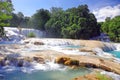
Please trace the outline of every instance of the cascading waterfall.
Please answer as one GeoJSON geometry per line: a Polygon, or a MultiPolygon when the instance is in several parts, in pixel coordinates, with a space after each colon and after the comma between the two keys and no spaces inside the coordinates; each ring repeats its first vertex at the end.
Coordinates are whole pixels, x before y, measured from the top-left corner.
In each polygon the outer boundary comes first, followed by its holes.
{"type": "MultiPolygon", "coordinates": [[[[50,80],[57,79],[57,80],[61,80],[62,79],[54,78],[53,78],[56,74],[57,72],[59,76],[59,71],[65,71],[61,73],[64,74],[69,74],[72,76],[74,77],[76,77],[72,75],[76,75],[77,72],[77,78],[81,73],[80,72],[87,74],[87,73],[91,72],[91,71],[84,69],[82,70],[84,71],[76,72],[78,71],[72,72],[66,71],[67,67],[54,63],[54,57],[53,56],[49,56],[53,59],[52,61],[47,60],[46,59],[44,63],[39,63],[36,61],[32,59],[32,61],[30,62],[23,59],[23,58],[26,54],[23,55],[22,53],[26,53],[26,52],[30,53],[31,52],[32,54],[32,51],[36,51],[36,52],[41,50],[52,50],[63,53],[63,54],[74,55],[88,55],[87,52],[81,52],[77,49],[68,49],[64,47],[69,46],[74,46],[69,40],[55,39],[35,39],[29,39],[28,42],[29,42],[28,44],[24,43],[24,41],[20,41],[20,40],[24,38],[24,37],[28,34],[24,32],[28,31],[25,29],[23,29],[21,33],[24,33],[24,35],[20,35],[18,39],[18,36],[19,32],[17,29],[12,29],[9,33],[8,37],[9,36],[14,39],[17,39],[12,41],[16,41],[15,42],[19,41],[22,43],[24,44],[24,47],[20,47],[21,51],[22,52],[10,54],[4,53],[7,55],[5,59],[1,62],[4,63],[4,66],[2,63],[1,67],[0,65],[0,80],[2,75],[3,77],[4,74],[1,74],[5,72],[5,77],[7,75],[8,79],[7,77],[6,80],[13,80],[13,78],[11,78],[16,76],[18,77],[17,79],[19,80],[20,76],[15,74],[18,70],[18,74],[24,76],[24,79],[20,79],[23,80],[34,80],[34,79],[29,78],[27,79],[25,77],[26,75],[30,77],[30,76],[29,74],[25,74],[28,73],[32,74],[31,76],[34,77],[34,76],[38,75],[38,74],[42,76],[42,74],[48,75],[46,77],[50,75],[50,74],[54,74],[50,80]],[[36,42],[41,42],[45,45],[37,45],[33,44],[36,42]],[[17,71],[14,73],[7,73],[8,72],[14,72],[12,71],[17,71]],[[32,73],[35,72],[38,71],[38,73],[34,74],[32,73]],[[20,53],[21,55],[18,54],[20,53]],[[73,74],[70,73],[75,73],[73,74]],[[16,35],[17,37],[15,37],[16,35]],[[21,73],[22,71],[22,75],[21,73]],[[12,75],[14,74],[14,76],[12,75]],[[3,69],[3,72],[2,71],[3,69]]],[[[120,59],[113,57],[114,56],[104,51],[120,50],[120,44],[106,43],[104,43],[104,47],[100,48],[97,48],[93,49],[93,53],[94,51],[98,56],[106,58],[110,58],[114,59],[114,61],[119,63],[120,61],[120,59]]],[[[113,75],[112,76],[115,80],[119,80],[120,78],[120,76],[112,73],[104,72],[101,74],[108,74],[109,76],[113,75]]],[[[32,29],[28,30],[30,31],[35,31],[37,36],[38,33],[42,35],[38,36],[38,37],[42,37],[44,36],[43,33],[32,29]]],[[[38,79],[35,77],[36,78],[36,80],[40,80],[42,78],[38,79]]],[[[68,80],[70,79],[66,79],[66,77],[63,79],[68,80]]],[[[47,79],[45,78],[43,78],[43,80],[47,79]]],[[[15,50],[14,48],[11,49],[15,50]]],[[[63,77],[64,75],[60,76],[63,77]]],[[[78,48],[80,48],[79,46],[78,48]]]]}
{"type": "Polygon", "coordinates": [[[109,51],[116,50],[116,45],[115,47],[114,43],[105,43],[104,41],[104,46],[103,51],[109,51]]]}

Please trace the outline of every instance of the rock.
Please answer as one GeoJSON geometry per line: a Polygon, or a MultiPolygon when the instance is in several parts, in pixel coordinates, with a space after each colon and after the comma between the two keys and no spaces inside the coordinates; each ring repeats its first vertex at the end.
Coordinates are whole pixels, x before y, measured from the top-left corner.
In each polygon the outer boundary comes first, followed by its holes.
{"type": "Polygon", "coordinates": [[[6,64],[7,66],[6,61],[4,57],[0,57],[0,66],[6,66],[6,64]]]}
{"type": "Polygon", "coordinates": [[[66,57],[59,57],[54,61],[59,64],[64,64],[65,62],[70,60],[70,58],[66,57]]]}
{"type": "Polygon", "coordinates": [[[5,61],[3,60],[1,60],[0,63],[1,66],[6,66],[5,61]]]}
{"type": "Polygon", "coordinates": [[[30,42],[28,41],[23,42],[26,44],[27,44],[30,42]]]}
{"type": "Polygon", "coordinates": [[[70,67],[72,68],[70,69],[78,69],[79,67],[74,65],[70,67]]]}
{"type": "Polygon", "coordinates": [[[19,60],[17,66],[19,67],[23,67],[24,61],[25,60],[19,60]]]}
{"type": "Polygon", "coordinates": [[[93,52],[91,48],[85,47],[81,48],[80,47],[79,51],[84,52],[93,52]]]}
{"type": "Polygon", "coordinates": [[[44,64],[45,62],[44,58],[43,58],[39,56],[34,56],[33,59],[34,60],[39,63],[44,64]]]}
{"type": "Polygon", "coordinates": [[[77,60],[73,60],[71,59],[66,61],[65,60],[64,65],[68,65],[69,66],[74,65],[79,66],[79,61],[77,60]]]}
{"type": "Polygon", "coordinates": [[[24,60],[29,62],[33,62],[33,58],[28,57],[24,57],[24,60]]]}
{"type": "Polygon", "coordinates": [[[61,64],[68,65],[66,66],[71,66],[76,65],[74,66],[79,66],[79,61],[77,60],[72,59],[68,57],[60,57],[56,59],[55,62],[61,64]]]}
{"type": "Polygon", "coordinates": [[[34,45],[44,45],[44,43],[42,42],[36,42],[38,41],[34,42],[34,45]]]}

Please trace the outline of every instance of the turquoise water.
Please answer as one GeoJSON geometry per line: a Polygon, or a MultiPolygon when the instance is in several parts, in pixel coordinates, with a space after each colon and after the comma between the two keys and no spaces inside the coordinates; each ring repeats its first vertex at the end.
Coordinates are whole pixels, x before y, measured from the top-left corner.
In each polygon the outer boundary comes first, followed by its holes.
{"type": "Polygon", "coordinates": [[[73,48],[71,49],[78,48],[82,48],[84,46],[74,45],[67,45],[69,46],[64,46],[64,48],[73,48]]]}
{"type": "Polygon", "coordinates": [[[114,55],[115,57],[120,58],[120,51],[111,51],[107,52],[110,53],[114,55]]]}
{"type": "Polygon", "coordinates": [[[71,70],[71,69],[63,71],[57,70],[53,71],[55,70],[51,71],[38,71],[30,73],[25,73],[18,71],[11,72],[7,72],[3,74],[4,76],[4,78],[1,78],[0,76],[1,79],[0,80],[71,80],[76,77],[84,75],[90,73],[91,71],[85,68],[80,68],[82,69],[71,70]]]}

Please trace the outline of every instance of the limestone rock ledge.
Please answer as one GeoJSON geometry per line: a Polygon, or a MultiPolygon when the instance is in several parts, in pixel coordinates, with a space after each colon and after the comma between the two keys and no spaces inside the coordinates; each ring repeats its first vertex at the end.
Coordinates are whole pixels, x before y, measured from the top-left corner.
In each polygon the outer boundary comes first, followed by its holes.
{"type": "Polygon", "coordinates": [[[89,67],[95,68],[99,68],[107,71],[116,73],[120,75],[120,64],[118,63],[116,63],[110,60],[107,60],[99,58],[92,57],[90,58],[87,56],[73,56],[75,57],[71,56],[73,57],[60,57],[56,58],[56,62],[60,64],[65,64],[63,65],[72,66],[70,65],[75,66],[73,65],[81,67],[86,67],[91,68],[89,67]]]}

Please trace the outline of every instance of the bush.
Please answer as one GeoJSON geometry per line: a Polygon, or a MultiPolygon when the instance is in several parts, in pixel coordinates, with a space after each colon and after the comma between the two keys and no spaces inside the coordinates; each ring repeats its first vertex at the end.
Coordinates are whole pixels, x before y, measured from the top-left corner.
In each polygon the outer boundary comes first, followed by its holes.
{"type": "Polygon", "coordinates": [[[36,37],[35,33],[31,32],[26,36],[29,37],[36,37]]]}

